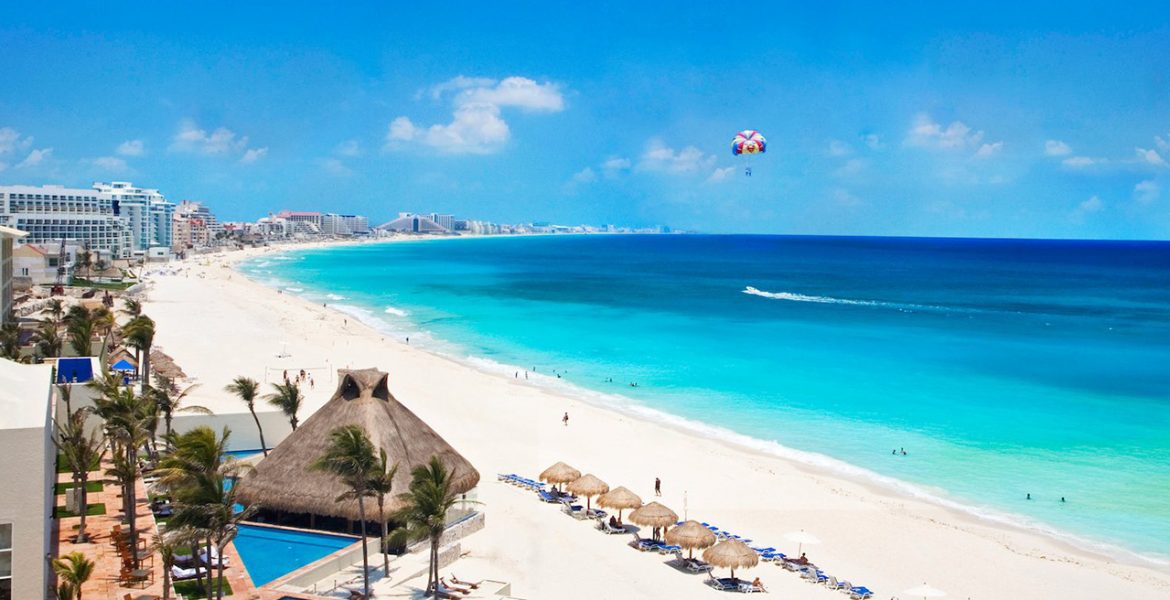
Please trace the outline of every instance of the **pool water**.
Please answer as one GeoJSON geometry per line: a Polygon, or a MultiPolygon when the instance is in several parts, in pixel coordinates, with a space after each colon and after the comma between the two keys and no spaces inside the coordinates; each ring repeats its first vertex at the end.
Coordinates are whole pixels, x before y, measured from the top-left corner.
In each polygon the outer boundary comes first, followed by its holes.
{"type": "Polygon", "coordinates": [[[251,525],[240,525],[234,544],[255,586],[263,586],[289,573],[360,541],[360,538],[340,535],[298,531],[251,525]]]}

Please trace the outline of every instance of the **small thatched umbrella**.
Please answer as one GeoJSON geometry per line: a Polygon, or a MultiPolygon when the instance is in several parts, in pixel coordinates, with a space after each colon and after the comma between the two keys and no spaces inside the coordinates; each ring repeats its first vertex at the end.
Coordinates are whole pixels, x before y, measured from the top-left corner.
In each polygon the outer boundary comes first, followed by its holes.
{"type": "Polygon", "coordinates": [[[628,489],[623,486],[619,486],[601,495],[598,499],[598,503],[600,507],[618,510],[618,522],[621,523],[621,510],[626,509],[637,509],[643,505],[641,498],[628,489]]]}
{"type": "Polygon", "coordinates": [[[674,525],[678,520],[678,516],[675,512],[663,505],[657,502],[651,502],[633,511],[629,517],[631,521],[638,525],[649,526],[655,529],[654,537],[657,539],[657,529],[674,525]]]}
{"type": "Polygon", "coordinates": [[[591,510],[591,497],[603,494],[609,491],[609,485],[592,474],[587,474],[568,483],[566,489],[574,494],[587,497],[587,510],[591,510]]]}
{"type": "Polygon", "coordinates": [[[671,528],[665,537],[667,543],[680,546],[689,550],[688,557],[693,557],[693,550],[707,548],[714,545],[718,539],[714,533],[697,521],[689,520],[681,525],[671,528]]]}
{"type": "Polygon", "coordinates": [[[734,568],[746,568],[756,566],[759,561],[759,555],[744,543],[734,539],[727,539],[704,551],[703,559],[714,566],[731,568],[731,578],[735,577],[734,568]]]}
{"type": "Polygon", "coordinates": [[[580,471],[562,462],[558,462],[545,470],[539,475],[539,479],[553,484],[558,484],[571,482],[581,477],[580,471]]]}

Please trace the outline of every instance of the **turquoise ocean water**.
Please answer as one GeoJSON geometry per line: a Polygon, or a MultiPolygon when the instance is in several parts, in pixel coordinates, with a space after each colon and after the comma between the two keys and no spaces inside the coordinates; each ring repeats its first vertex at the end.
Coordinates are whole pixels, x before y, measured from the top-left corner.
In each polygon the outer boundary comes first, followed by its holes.
{"type": "Polygon", "coordinates": [[[443,240],[297,251],[253,260],[242,267],[254,278],[351,313],[391,334],[508,376],[535,367],[534,380],[630,411],[657,410],[676,416],[684,426],[884,483],[991,518],[1039,528],[1084,544],[1113,544],[1160,562],[1170,558],[1170,243],[737,236],[556,236],[443,240]]]}

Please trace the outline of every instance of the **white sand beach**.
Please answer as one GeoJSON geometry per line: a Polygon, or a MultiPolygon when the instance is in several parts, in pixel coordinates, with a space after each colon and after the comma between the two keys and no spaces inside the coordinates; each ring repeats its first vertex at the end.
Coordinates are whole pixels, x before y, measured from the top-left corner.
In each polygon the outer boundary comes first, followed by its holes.
{"type": "MultiPolygon", "coordinates": [[[[195,258],[172,266],[184,273],[151,278],[144,309],[158,323],[156,341],[200,386],[188,401],[224,414],[246,410],[222,388],[238,374],[274,382],[282,369],[314,368],[315,388],[309,391],[302,421],[330,397],[335,381],[328,369],[375,367],[390,373],[391,391],[473,463],[482,475],[479,492],[488,526],[462,542],[467,555],[448,570],[465,579],[509,580],[515,596],[526,598],[693,598],[717,596],[698,576],[684,574],[663,564],[665,557],[637,552],[626,546],[629,536],[605,536],[516,488],[496,482],[496,473],[513,472],[532,477],[558,459],[652,500],[654,477],[662,478],[663,503],[683,515],[685,491],[688,517],[720,526],[792,555],[798,549],[783,536],[803,528],[824,542],[807,548],[809,558],[830,574],[874,590],[877,598],[903,597],[901,591],[927,582],[956,599],[1170,599],[1170,571],[1085,551],[1042,535],[990,522],[870,484],[851,481],[805,465],[582,402],[515,378],[485,373],[390,338],[351,317],[250,281],[229,264],[263,250],[195,258]],[[566,410],[572,419],[566,428],[560,418],[566,410]]],[[[736,574],[761,578],[773,595],[786,598],[842,598],[841,594],[810,584],[770,563],[736,574]]]]}

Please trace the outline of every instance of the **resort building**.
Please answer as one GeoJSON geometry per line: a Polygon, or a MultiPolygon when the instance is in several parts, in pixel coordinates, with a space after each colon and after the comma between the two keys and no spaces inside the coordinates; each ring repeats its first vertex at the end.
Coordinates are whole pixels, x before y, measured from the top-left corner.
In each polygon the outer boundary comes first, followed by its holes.
{"type": "Polygon", "coordinates": [[[77,253],[80,247],[75,244],[65,243],[65,256],[63,264],[61,258],[61,243],[52,244],[23,244],[13,249],[13,268],[14,278],[30,285],[50,285],[56,282],[59,268],[64,267],[63,281],[68,284],[75,274],[77,262],[77,253]]]}
{"type": "Polygon", "coordinates": [[[94,189],[107,195],[111,200],[115,214],[126,218],[132,233],[134,253],[146,253],[151,247],[164,247],[169,249],[172,245],[172,224],[175,205],[169,201],[156,189],[134,187],[131,182],[95,182],[94,189]]]}
{"type": "Polygon", "coordinates": [[[13,289],[14,271],[14,240],[24,237],[28,235],[23,231],[0,225],[0,322],[6,321],[11,313],[14,299],[13,289]]]}
{"type": "MultiPolygon", "coordinates": [[[[399,213],[399,217],[378,227],[378,229],[395,232],[421,234],[441,234],[450,233],[451,229],[444,227],[427,216],[410,213],[399,213]]],[[[453,227],[453,219],[451,223],[453,227]]]]}
{"type": "Polygon", "coordinates": [[[0,187],[0,226],[12,227],[28,233],[25,243],[38,243],[59,242],[63,239],[75,240],[92,250],[106,253],[113,258],[128,258],[135,246],[129,220],[120,215],[110,195],[93,189],[67,188],[55,185],[40,186],[13,185],[0,187]]]}
{"type": "Polygon", "coordinates": [[[48,587],[52,581],[48,558],[52,551],[50,518],[55,497],[52,491],[55,478],[55,448],[52,441],[53,366],[49,364],[25,365],[0,358],[0,449],[0,481],[5,482],[0,488],[0,598],[45,598],[48,587]]]}
{"type": "Polygon", "coordinates": [[[441,227],[449,231],[454,231],[454,221],[455,223],[454,215],[446,214],[431,213],[429,218],[441,227]]]}
{"type": "Polygon", "coordinates": [[[321,216],[321,233],[325,235],[338,235],[342,236],[355,235],[365,235],[369,233],[368,218],[358,215],[344,215],[332,213],[326,213],[321,216]]]}
{"type": "Polygon", "coordinates": [[[274,215],[277,218],[286,220],[293,224],[295,233],[318,234],[322,233],[322,214],[318,212],[305,212],[283,211],[274,215]]]}
{"type": "Polygon", "coordinates": [[[190,248],[205,247],[213,245],[217,237],[224,229],[215,216],[202,202],[183,200],[175,209],[172,224],[172,240],[173,248],[178,250],[190,248]]]}

